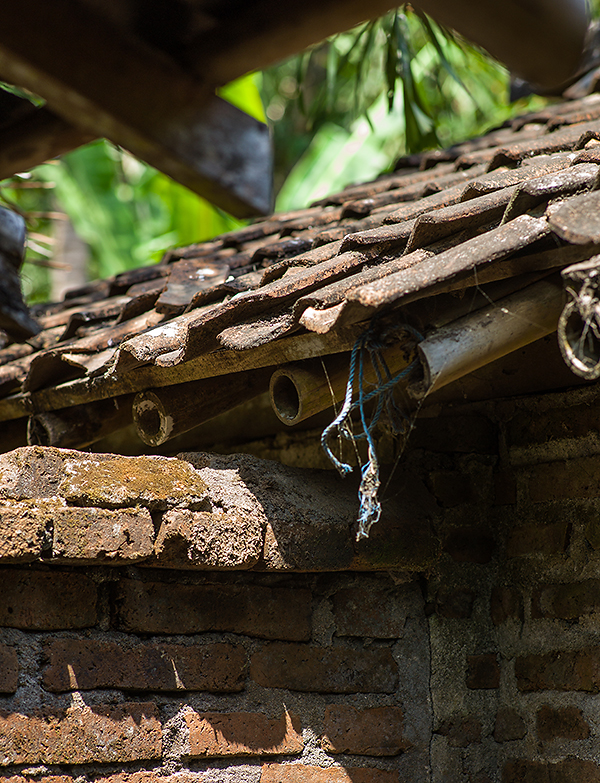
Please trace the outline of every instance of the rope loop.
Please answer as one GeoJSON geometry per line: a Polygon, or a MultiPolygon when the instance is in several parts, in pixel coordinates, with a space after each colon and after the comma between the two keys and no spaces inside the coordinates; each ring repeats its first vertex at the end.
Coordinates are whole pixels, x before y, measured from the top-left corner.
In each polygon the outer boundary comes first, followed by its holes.
{"type": "Polygon", "coordinates": [[[321,444],[331,462],[343,478],[354,470],[350,464],[343,462],[334,455],[329,444],[330,437],[336,430],[338,435],[346,440],[367,439],[368,457],[366,463],[361,466],[361,480],[358,495],[360,504],[358,522],[357,541],[368,536],[371,528],[381,517],[381,504],[377,495],[380,485],[379,467],[373,435],[374,429],[385,409],[394,432],[399,433],[403,431],[406,417],[394,400],[393,390],[398,382],[409,375],[418,364],[418,359],[396,374],[392,375],[382,352],[399,339],[400,334],[409,334],[418,344],[424,337],[412,327],[404,324],[376,328],[380,324],[372,324],[368,330],[358,337],[351,352],[348,379],[344,401],[341,409],[335,420],[322,431],[321,444]],[[367,358],[371,362],[377,381],[375,387],[369,391],[365,391],[365,362],[367,358]],[[352,434],[351,415],[359,410],[360,433],[352,434]],[[373,399],[377,400],[371,420],[367,422],[365,407],[373,399]],[[355,399],[355,381],[357,386],[355,399]]]}

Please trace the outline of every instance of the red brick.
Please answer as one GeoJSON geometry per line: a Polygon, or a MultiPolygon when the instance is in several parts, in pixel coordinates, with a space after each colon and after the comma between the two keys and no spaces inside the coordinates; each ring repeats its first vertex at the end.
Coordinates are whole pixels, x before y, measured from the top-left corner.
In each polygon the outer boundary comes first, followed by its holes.
{"type": "Polygon", "coordinates": [[[357,587],[340,590],[333,597],[333,609],[337,636],[351,636],[381,638],[397,638],[403,634],[406,619],[411,606],[412,591],[401,588],[387,589],[378,585],[372,585],[365,587],[357,587]]]}
{"type": "Polygon", "coordinates": [[[490,562],[496,544],[491,533],[478,527],[464,527],[455,529],[448,533],[445,539],[443,548],[452,558],[456,562],[462,563],[467,562],[483,564],[490,562]]]}
{"type": "Polygon", "coordinates": [[[515,663],[515,672],[518,689],[523,692],[546,690],[571,691],[581,691],[595,693],[600,692],[600,647],[595,647],[574,651],[555,651],[543,654],[534,654],[518,657],[515,663]]]}
{"type": "Polygon", "coordinates": [[[482,655],[473,655],[467,656],[467,673],[466,684],[469,689],[494,689],[499,687],[500,677],[500,668],[496,654],[484,654],[482,655]]]}
{"type": "Polygon", "coordinates": [[[510,761],[503,767],[502,783],[600,783],[600,769],[594,762],[575,758],[568,758],[556,763],[552,763],[522,759],[510,761]]]}
{"type": "Polygon", "coordinates": [[[115,625],[119,630],[136,633],[167,634],[192,634],[210,631],[230,632],[263,638],[296,641],[308,640],[311,635],[311,592],[307,589],[212,584],[190,585],[177,583],[147,582],[124,579],[119,582],[115,595],[116,614],[115,625]]]}
{"type": "Polygon", "coordinates": [[[505,742],[523,738],[527,733],[527,729],[523,718],[513,709],[504,706],[497,711],[493,734],[494,738],[497,742],[505,742]]]}
{"type": "Polygon", "coordinates": [[[6,645],[0,644],[0,693],[11,693],[16,691],[18,686],[19,665],[17,653],[13,648],[6,645]]]}
{"type": "Polygon", "coordinates": [[[512,557],[535,555],[550,555],[563,553],[568,550],[572,529],[571,523],[565,522],[557,522],[552,524],[540,525],[531,524],[513,530],[509,533],[507,543],[507,556],[512,557]]]}
{"type": "Polygon", "coordinates": [[[511,473],[499,472],[494,475],[494,505],[514,505],[517,501],[517,485],[515,476],[511,473]]]}
{"type": "Polygon", "coordinates": [[[145,508],[127,509],[115,509],[65,507],[58,510],[54,518],[54,531],[52,553],[54,558],[62,560],[71,560],[77,563],[88,562],[129,562],[143,560],[152,555],[154,542],[154,526],[149,512],[145,508]]]}
{"type": "Polygon", "coordinates": [[[97,762],[104,763],[123,762],[159,758],[161,754],[161,729],[156,706],[152,704],[126,704],[93,707],[74,705],[65,710],[37,712],[29,714],[0,712],[0,765],[24,764],[79,764],[97,762]]]}
{"type": "Polygon", "coordinates": [[[398,681],[398,669],[390,650],[386,648],[359,650],[348,648],[327,648],[302,645],[272,643],[252,656],[250,671],[252,679],[258,684],[270,688],[285,688],[291,690],[306,692],[347,693],[368,692],[394,692],[398,681]]]}
{"type": "Polygon", "coordinates": [[[35,777],[28,775],[14,774],[16,775],[0,775],[0,783],[74,783],[74,778],[67,775],[35,775],[35,777]]]}
{"type": "Polygon", "coordinates": [[[481,741],[482,728],[481,723],[477,718],[471,717],[465,718],[457,718],[444,721],[435,733],[448,738],[448,744],[453,747],[465,748],[472,744],[479,744],[481,741]]]}
{"type": "Polygon", "coordinates": [[[363,768],[353,767],[349,768],[333,767],[323,768],[294,763],[286,765],[280,764],[270,764],[263,766],[260,783],[400,783],[399,773],[395,771],[386,771],[373,768],[363,768]]]}
{"type": "Polygon", "coordinates": [[[55,513],[64,507],[64,503],[56,498],[51,500],[26,501],[9,503],[0,503],[0,562],[29,562],[38,559],[46,546],[47,529],[51,526],[55,513]]]}
{"type": "Polygon", "coordinates": [[[264,534],[262,521],[256,515],[228,513],[194,512],[187,509],[175,509],[165,513],[162,518],[155,544],[155,552],[158,564],[162,567],[180,569],[199,568],[222,569],[247,569],[257,564],[261,556],[264,534]]]}
{"type": "Polygon", "coordinates": [[[565,461],[539,464],[529,469],[529,492],[531,500],[535,502],[552,500],[592,498],[600,496],[600,458],[597,454],[593,456],[565,461]]]}
{"type": "Polygon", "coordinates": [[[523,603],[521,593],[515,588],[507,586],[496,586],[492,589],[490,601],[490,612],[492,621],[495,625],[499,625],[510,619],[523,620],[523,603]]]}
{"type": "Polygon", "coordinates": [[[95,584],[88,578],[81,574],[57,572],[14,570],[3,570],[0,597],[0,625],[27,630],[51,630],[84,628],[95,625],[97,621],[97,590],[95,584]]]}
{"type": "Polygon", "coordinates": [[[470,476],[457,472],[435,472],[430,475],[430,479],[433,493],[440,504],[446,508],[451,508],[471,501],[473,497],[473,492],[470,476]]]}
{"type": "Polygon", "coordinates": [[[211,712],[203,713],[189,712],[184,716],[189,733],[189,754],[190,758],[211,757],[283,755],[299,753],[303,750],[302,729],[299,719],[285,712],[279,719],[270,719],[262,713],[221,713],[211,712]]]}
{"type": "Polygon", "coordinates": [[[86,456],[76,452],[76,458],[65,459],[62,478],[57,492],[73,505],[88,507],[107,507],[112,508],[142,505],[152,510],[165,510],[172,507],[187,507],[198,504],[206,497],[207,488],[199,473],[186,461],[173,458],[154,456],[127,457],[116,455],[91,454],[86,456]]]}
{"type": "Polygon", "coordinates": [[[532,598],[532,618],[576,619],[581,616],[600,611],[600,579],[590,579],[581,582],[562,584],[551,584],[543,585],[534,591],[532,598]]]}
{"type": "Polygon", "coordinates": [[[466,619],[470,618],[475,597],[475,592],[469,588],[461,587],[462,588],[448,589],[443,588],[438,591],[435,601],[435,610],[438,616],[448,619],[466,619]]]}
{"type": "Polygon", "coordinates": [[[225,643],[204,644],[191,646],[177,645],[150,645],[124,646],[109,642],[101,642],[96,640],[55,639],[45,642],[45,656],[49,663],[43,673],[43,688],[55,692],[101,688],[117,688],[126,690],[169,691],[181,690],[219,692],[243,691],[246,666],[246,655],[242,646],[225,643]]]}
{"type": "Polygon", "coordinates": [[[419,418],[419,425],[411,434],[411,447],[424,449],[431,452],[497,454],[497,433],[495,425],[486,417],[478,415],[461,415],[459,416],[436,416],[432,418],[419,418]]]}
{"type": "Polygon", "coordinates": [[[370,708],[359,710],[351,706],[341,705],[329,705],[325,711],[324,732],[322,747],[327,751],[333,753],[348,753],[357,755],[386,756],[396,755],[410,746],[403,736],[404,723],[402,709],[392,706],[370,708]]]}
{"type": "Polygon", "coordinates": [[[543,741],[549,741],[560,738],[573,740],[586,739],[590,733],[590,727],[583,717],[581,710],[574,706],[559,708],[554,708],[549,705],[543,705],[536,714],[538,738],[543,741]]]}

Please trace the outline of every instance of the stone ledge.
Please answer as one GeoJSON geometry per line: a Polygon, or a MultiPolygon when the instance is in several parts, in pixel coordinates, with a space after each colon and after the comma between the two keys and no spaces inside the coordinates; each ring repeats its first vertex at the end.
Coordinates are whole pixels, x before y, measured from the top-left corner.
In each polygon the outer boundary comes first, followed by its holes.
{"type": "Polygon", "coordinates": [[[394,500],[384,503],[383,515],[367,541],[356,542],[357,487],[354,479],[343,481],[331,472],[293,468],[247,455],[180,454],[178,458],[117,456],[33,446],[0,455],[0,564],[38,562],[80,565],[131,563],[173,569],[288,571],[391,570],[418,571],[429,567],[438,556],[440,545],[434,526],[438,506],[416,476],[398,476],[394,500]]]}

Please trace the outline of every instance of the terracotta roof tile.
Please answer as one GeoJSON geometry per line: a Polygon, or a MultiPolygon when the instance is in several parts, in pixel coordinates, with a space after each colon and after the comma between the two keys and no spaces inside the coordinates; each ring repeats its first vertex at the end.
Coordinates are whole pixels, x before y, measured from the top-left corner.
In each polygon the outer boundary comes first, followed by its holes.
{"type": "Polygon", "coordinates": [[[371,316],[382,310],[413,318],[416,309],[398,310],[419,299],[423,321],[429,296],[511,278],[536,279],[550,271],[586,261],[600,250],[598,171],[600,163],[600,95],[560,103],[509,122],[483,136],[449,148],[402,158],[396,170],[368,183],[351,186],[304,209],[273,216],[207,242],[170,250],[159,264],[127,272],[68,293],[63,302],[33,308],[43,331],[25,344],[3,341],[0,351],[0,422],[30,414],[123,395],[139,390],[234,371],[236,354],[244,370],[268,366],[270,350],[276,365],[284,354],[299,356],[347,350],[352,339],[342,331],[355,322],[365,329],[371,316]],[[286,353],[288,342],[298,353],[286,353]]]}

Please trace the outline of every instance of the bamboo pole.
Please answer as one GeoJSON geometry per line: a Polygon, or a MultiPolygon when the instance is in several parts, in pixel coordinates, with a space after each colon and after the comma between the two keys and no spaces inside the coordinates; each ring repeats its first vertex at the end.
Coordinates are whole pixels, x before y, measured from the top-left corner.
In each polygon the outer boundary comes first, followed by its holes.
{"type": "Polygon", "coordinates": [[[133,419],[139,436],[144,443],[151,446],[159,446],[175,436],[182,434],[226,411],[258,395],[267,390],[272,368],[268,368],[220,376],[141,392],[135,396],[132,409],[133,419]]]}
{"type": "Polygon", "coordinates": [[[506,355],[555,331],[559,320],[563,302],[563,290],[558,278],[548,278],[537,282],[474,313],[459,319],[438,330],[419,344],[418,351],[423,373],[422,379],[409,385],[408,392],[414,399],[421,399],[436,390],[506,355]]]}
{"type": "Polygon", "coordinates": [[[51,412],[44,412],[30,417],[27,426],[27,445],[54,446],[64,448],[82,448],[95,442],[126,426],[131,423],[131,406],[134,395],[130,394],[111,399],[51,412]]]}
{"type": "MultiPolygon", "coordinates": [[[[272,376],[269,388],[272,407],[280,421],[290,426],[294,425],[343,401],[346,393],[350,360],[349,354],[332,356],[287,365],[278,369],[272,376]]],[[[414,343],[410,341],[401,341],[381,352],[392,375],[396,374],[409,365],[414,358],[414,343]]],[[[372,387],[377,384],[377,378],[371,363],[366,362],[364,380],[372,387]]]]}
{"type": "MultiPolygon", "coordinates": [[[[438,330],[417,345],[417,353],[421,366],[420,380],[407,381],[409,395],[418,400],[464,376],[556,330],[563,300],[562,287],[557,277],[538,281],[475,312],[455,320],[438,330]]],[[[350,360],[349,354],[287,365],[278,369],[271,378],[270,389],[271,404],[280,421],[292,426],[344,399],[348,378],[350,360]]],[[[410,343],[399,343],[382,353],[393,376],[411,363],[410,343]]],[[[377,379],[369,363],[365,375],[366,383],[375,385],[377,379]]]]}

